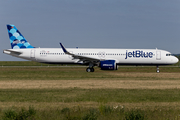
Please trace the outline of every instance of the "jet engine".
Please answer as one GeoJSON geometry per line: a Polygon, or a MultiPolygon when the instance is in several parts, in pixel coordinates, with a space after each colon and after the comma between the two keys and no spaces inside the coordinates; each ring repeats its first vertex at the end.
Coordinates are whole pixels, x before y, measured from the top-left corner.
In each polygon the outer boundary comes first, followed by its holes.
{"type": "Polygon", "coordinates": [[[100,61],[100,66],[101,70],[117,70],[117,65],[115,60],[106,60],[104,61],[100,61]]]}

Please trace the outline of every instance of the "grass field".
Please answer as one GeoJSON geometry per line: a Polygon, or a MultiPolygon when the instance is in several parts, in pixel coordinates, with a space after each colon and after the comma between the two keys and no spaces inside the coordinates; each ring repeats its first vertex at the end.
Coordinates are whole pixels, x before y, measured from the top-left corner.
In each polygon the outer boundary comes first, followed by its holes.
{"type": "MultiPolygon", "coordinates": [[[[180,67],[160,67],[160,73],[156,73],[156,67],[121,67],[116,71],[103,71],[96,67],[94,73],[89,73],[85,72],[85,67],[75,67],[70,67],[0,67],[0,119],[6,119],[8,115],[11,116],[30,116],[26,119],[65,119],[72,119],[76,120],[79,119],[87,119],[110,120],[129,119],[134,117],[145,119],[180,119],[180,67]],[[29,113],[34,113],[31,117],[29,113]]],[[[12,66],[19,66],[12,63],[5,63],[8,64],[12,64],[12,66]]],[[[29,63],[29,66],[34,66],[29,63]]]]}

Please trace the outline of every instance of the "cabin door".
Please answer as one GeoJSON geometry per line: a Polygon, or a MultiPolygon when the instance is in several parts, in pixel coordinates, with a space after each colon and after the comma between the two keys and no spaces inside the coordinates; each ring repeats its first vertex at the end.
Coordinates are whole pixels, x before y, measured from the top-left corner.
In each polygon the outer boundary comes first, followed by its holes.
{"type": "Polygon", "coordinates": [[[32,49],[30,55],[31,58],[35,58],[35,49],[32,49]]]}
{"type": "Polygon", "coordinates": [[[161,60],[161,51],[156,51],[156,60],[161,60]]]}

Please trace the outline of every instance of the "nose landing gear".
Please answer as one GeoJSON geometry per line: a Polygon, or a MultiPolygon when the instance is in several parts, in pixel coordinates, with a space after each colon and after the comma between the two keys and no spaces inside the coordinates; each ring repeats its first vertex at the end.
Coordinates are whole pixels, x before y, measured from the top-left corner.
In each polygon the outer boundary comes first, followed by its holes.
{"type": "Polygon", "coordinates": [[[156,68],[157,66],[157,71],[155,72],[159,73],[160,71],[159,70],[159,66],[157,64],[156,68]]]}

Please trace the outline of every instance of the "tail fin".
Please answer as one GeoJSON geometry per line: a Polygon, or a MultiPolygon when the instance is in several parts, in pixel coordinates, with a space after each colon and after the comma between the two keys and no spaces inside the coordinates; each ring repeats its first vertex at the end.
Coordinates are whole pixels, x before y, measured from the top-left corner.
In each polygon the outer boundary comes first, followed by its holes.
{"type": "Polygon", "coordinates": [[[31,48],[35,48],[29,44],[29,43],[18,30],[14,25],[7,25],[7,27],[9,35],[11,45],[12,49],[20,49],[31,48]]]}

